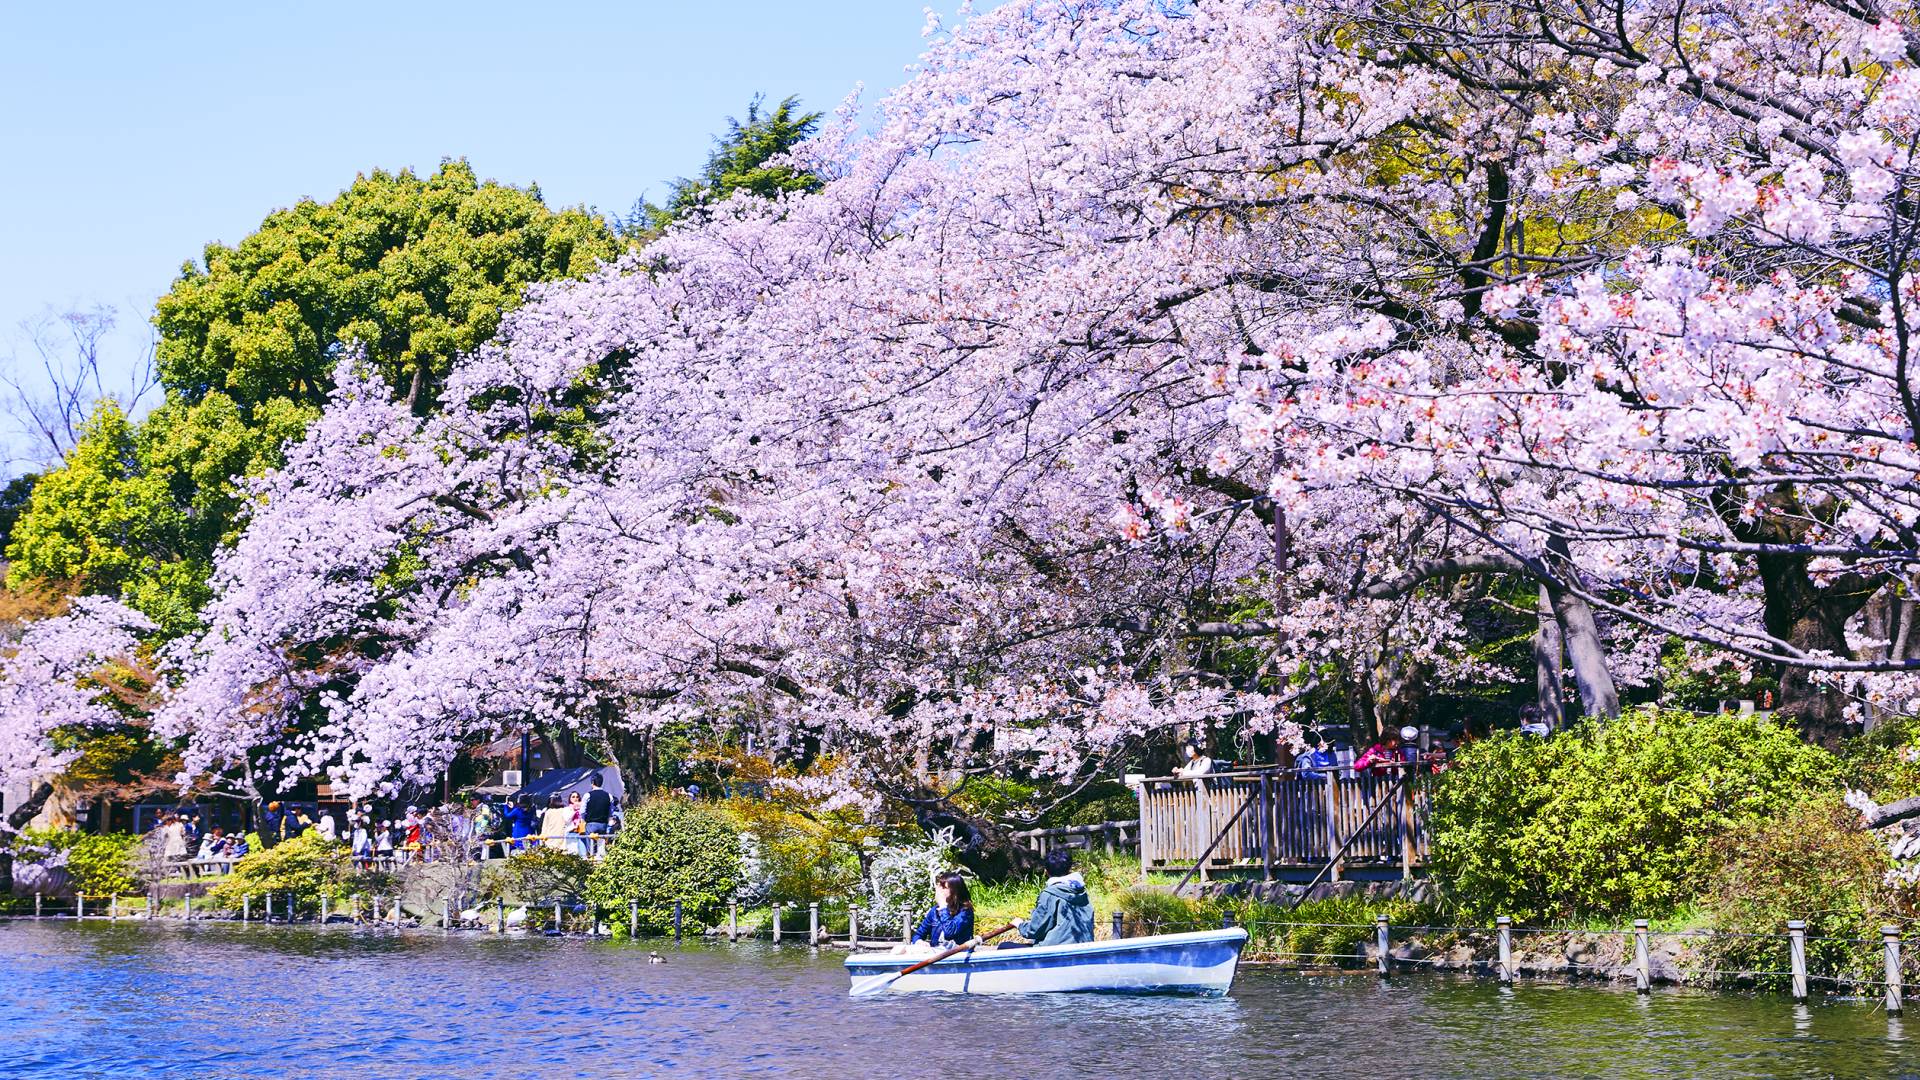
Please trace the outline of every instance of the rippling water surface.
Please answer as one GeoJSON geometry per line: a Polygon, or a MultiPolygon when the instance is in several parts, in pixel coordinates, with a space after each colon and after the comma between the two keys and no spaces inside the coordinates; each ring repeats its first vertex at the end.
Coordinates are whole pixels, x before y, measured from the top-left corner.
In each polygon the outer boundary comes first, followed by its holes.
{"type": "Polygon", "coordinates": [[[839,954],[748,944],[654,945],[670,962],[649,965],[646,947],[576,940],[444,936],[438,932],[14,921],[0,925],[0,1076],[386,1077],[875,1076],[982,1078],[1097,1076],[1261,1077],[1334,1076],[1491,1078],[1521,1076],[1920,1077],[1920,1015],[1906,1022],[1857,1001],[1798,1007],[1779,997],[1662,990],[1647,999],[1614,989],[1529,984],[1506,992],[1483,981],[1415,975],[1382,984],[1368,975],[1309,978],[1244,970],[1230,997],[1214,999],[1062,995],[1006,998],[906,995],[849,1001],[839,954]]]}

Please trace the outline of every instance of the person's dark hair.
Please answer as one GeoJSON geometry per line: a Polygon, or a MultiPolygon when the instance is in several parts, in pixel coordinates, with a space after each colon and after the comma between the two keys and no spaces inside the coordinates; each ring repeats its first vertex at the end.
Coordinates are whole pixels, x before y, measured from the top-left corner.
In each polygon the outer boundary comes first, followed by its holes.
{"type": "Polygon", "coordinates": [[[1522,723],[1532,723],[1541,718],[1541,708],[1536,704],[1530,703],[1522,706],[1519,712],[1519,717],[1522,723]]]}
{"type": "Polygon", "coordinates": [[[1044,858],[1044,863],[1047,873],[1052,877],[1058,877],[1063,876],[1071,871],[1073,862],[1071,851],[1065,848],[1053,848],[1047,852],[1044,858]]]}
{"type": "Polygon", "coordinates": [[[527,809],[531,808],[531,797],[525,794],[521,794],[517,796],[517,805],[523,809],[527,809]]]}
{"type": "Polygon", "coordinates": [[[591,775],[590,779],[592,787],[596,788],[600,788],[604,786],[603,774],[596,772],[591,775]]]}
{"type": "Polygon", "coordinates": [[[549,795],[548,808],[558,808],[563,805],[559,791],[549,795]]]}
{"type": "Polygon", "coordinates": [[[973,905],[969,889],[962,874],[951,870],[940,875],[937,881],[949,888],[949,901],[952,911],[973,911],[973,905]]]}

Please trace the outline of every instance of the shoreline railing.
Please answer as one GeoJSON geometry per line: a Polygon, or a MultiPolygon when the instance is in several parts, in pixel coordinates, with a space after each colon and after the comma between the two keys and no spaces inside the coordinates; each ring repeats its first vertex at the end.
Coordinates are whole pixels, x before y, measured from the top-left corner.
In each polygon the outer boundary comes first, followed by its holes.
{"type": "Polygon", "coordinates": [[[1204,881],[1210,873],[1259,870],[1265,878],[1330,869],[1332,880],[1340,880],[1348,869],[1390,870],[1407,877],[1427,864],[1429,847],[1426,823],[1429,804],[1428,775],[1413,762],[1389,762],[1355,771],[1348,767],[1237,770],[1191,777],[1148,777],[1140,786],[1139,846],[1142,872],[1195,871],[1204,881]]]}

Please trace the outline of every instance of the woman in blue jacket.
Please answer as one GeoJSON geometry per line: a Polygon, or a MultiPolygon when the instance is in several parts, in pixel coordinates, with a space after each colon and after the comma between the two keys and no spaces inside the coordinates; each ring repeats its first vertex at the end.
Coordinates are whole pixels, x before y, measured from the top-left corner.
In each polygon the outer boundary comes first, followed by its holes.
{"type": "Polygon", "coordinates": [[[973,936],[973,907],[968,886],[959,871],[949,871],[940,875],[935,881],[935,902],[910,936],[910,943],[922,942],[931,947],[948,947],[969,941],[973,936]]]}

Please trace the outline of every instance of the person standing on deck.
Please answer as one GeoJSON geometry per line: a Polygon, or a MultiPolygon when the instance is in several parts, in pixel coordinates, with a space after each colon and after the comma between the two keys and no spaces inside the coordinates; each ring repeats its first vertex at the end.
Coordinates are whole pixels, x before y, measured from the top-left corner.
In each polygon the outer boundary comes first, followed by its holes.
{"type": "Polygon", "coordinates": [[[596,772],[591,775],[591,789],[586,798],[582,814],[584,829],[590,847],[587,854],[592,855],[605,854],[605,836],[609,833],[612,808],[612,799],[610,794],[604,790],[604,779],[602,773],[596,772]]]}
{"type": "Polygon", "coordinates": [[[1018,925],[1019,933],[1037,946],[1083,943],[1094,940],[1094,911],[1081,874],[1072,870],[1072,854],[1067,848],[1056,848],[1046,853],[1045,866],[1049,876],[1038,897],[1030,918],[1018,925]]]}
{"type": "Polygon", "coordinates": [[[548,805],[541,815],[539,831],[545,846],[561,850],[572,850],[568,837],[572,819],[572,811],[562,801],[560,794],[556,792],[549,796],[548,805]]]}

